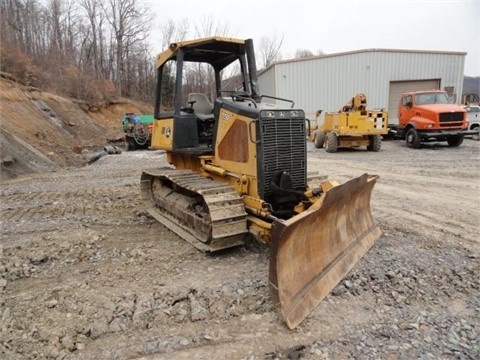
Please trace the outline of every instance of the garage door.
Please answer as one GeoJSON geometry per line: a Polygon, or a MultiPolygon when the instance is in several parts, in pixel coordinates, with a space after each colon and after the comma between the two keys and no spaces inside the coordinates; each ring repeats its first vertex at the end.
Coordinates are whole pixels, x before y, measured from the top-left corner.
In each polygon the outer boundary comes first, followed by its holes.
{"type": "Polygon", "coordinates": [[[389,93],[389,97],[388,116],[389,124],[398,124],[397,111],[399,101],[401,97],[402,93],[412,91],[418,91],[434,89],[440,89],[440,82],[439,78],[434,80],[408,81],[390,82],[389,93]]]}

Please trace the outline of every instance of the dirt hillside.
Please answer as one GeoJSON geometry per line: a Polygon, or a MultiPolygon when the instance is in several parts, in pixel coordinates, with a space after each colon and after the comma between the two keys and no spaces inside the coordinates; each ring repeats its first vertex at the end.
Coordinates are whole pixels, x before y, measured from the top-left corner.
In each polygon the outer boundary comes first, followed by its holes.
{"type": "Polygon", "coordinates": [[[89,157],[104,146],[109,138],[113,138],[121,134],[121,117],[125,112],[146,113],[151,113],[153,108],[148,104],[138,103],[123,99],[113,104],[106,106],[92,106],[56,95],[51,93],[43,92],[35,88],[23,86],[6,79],[0,79],[0,129],[1,178],[6,179],[34,172],[54,170],[60,167],[75,167],[85,165],[89,157]]]}

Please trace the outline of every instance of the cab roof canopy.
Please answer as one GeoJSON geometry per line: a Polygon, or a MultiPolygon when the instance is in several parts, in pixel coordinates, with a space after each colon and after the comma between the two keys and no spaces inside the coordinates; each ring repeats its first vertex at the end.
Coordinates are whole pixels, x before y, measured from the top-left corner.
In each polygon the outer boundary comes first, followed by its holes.
{"type": "Polygon", "coordinates": [[[177,60],[177,57],[182,50],[183,53],[183,60],[190,62],[201,62],[211,64],[215,70],[221,70],[236,60],[241,56],[245,54],[245,40],[230,38],[214,37],[205,38],[180,42],[170,44],[169,48],[157,56],[156,67],[160,67],[170,60],[177,60]]]}

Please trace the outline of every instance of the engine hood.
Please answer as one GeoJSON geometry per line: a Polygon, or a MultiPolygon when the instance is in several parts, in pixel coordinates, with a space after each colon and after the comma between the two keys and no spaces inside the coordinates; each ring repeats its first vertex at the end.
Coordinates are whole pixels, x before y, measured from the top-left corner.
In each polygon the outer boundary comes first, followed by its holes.
{"type": "Polygon", "coordinates": [[[428,104],[424,105],[418,105],[415,107],[419,110],[422,110],[433,113],[438,113],[459,112],[466,112],[463,108],[457,105],[453,104],[428,104]]]}

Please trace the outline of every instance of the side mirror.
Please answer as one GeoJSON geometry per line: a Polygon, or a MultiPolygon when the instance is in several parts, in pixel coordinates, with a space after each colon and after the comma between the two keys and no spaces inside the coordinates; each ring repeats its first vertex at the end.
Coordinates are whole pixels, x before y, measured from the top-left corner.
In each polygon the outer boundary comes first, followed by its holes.
{"type": "Polygon", "coordinates": [[[413,105],[414,104],[410,101],[411,102],[407,102],[406,105],[407,107],[411,108],[413,105]]]}

